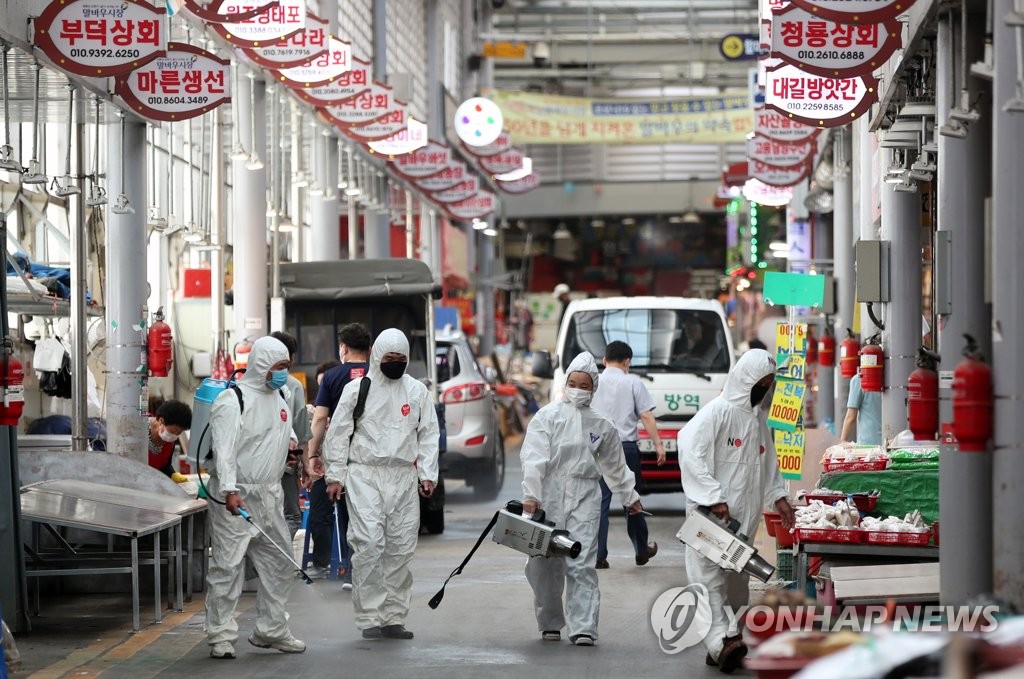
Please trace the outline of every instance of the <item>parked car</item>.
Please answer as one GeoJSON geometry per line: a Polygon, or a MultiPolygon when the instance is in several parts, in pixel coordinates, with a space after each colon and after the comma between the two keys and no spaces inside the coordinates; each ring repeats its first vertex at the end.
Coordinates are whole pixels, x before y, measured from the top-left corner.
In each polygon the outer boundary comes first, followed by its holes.
{"type": "Polygon", "coordinates": [[[496,400],[491,384],[494,380],[493,369],[480,367],[464,334],[458,331],[444,330],[438,332],[436,339],[436,363],[438,379],[441,387],[441,399],[445,406],[445,419],[447,438],[447,451],[444,457],[446,477],[464,479],[479,499],[489,500],[495,497],[503,485],[505,468],[505,450],[499,424],[499,415],[496,400]]]}

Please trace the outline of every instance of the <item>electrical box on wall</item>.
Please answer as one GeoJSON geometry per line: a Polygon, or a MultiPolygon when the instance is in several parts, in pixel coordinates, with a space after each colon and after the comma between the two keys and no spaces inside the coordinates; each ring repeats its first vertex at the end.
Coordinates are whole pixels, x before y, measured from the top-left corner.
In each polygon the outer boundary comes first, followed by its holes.
{"type": "Polygon", "coordinates": [[[855,250],[856,282],[856,300],[863,303],[890,302],[889,276],[890,246],[889,241],[873,240],[861,240],[856,243],[855,250]]]}

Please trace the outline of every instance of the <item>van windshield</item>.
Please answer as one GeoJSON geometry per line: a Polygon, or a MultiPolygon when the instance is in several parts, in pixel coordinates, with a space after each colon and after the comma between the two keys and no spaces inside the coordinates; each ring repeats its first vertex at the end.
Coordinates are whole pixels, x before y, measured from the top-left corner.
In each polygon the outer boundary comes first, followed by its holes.
{"type": "Polygon", "coordinates": [[[721,316],[712,311],[680,309],[609,309],[575,312],[569,320],[567,339],[560,365],[567,366],[575,356],[584,351],[588,351],[601,361],[608,343],[618,340],[629,344],[633,353],[631,369],[644,372],[689,372],[699,374],[728,372],[730,365],[729,349],[721,316]]]}

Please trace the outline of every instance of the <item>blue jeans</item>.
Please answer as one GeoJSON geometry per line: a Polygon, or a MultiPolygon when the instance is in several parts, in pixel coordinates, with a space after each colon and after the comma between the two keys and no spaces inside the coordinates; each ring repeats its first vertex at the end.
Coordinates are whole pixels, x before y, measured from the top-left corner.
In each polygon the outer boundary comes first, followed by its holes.
{"type": "MultiPolygon", "coordinates": [[[[327,568],[330,564],[333,550],[334,528],[333,504],[327,497],[325,480],[321,478],[314,482],[309,493],[309,504],[307,525],[313,544],[313,563],[318,567],[327,568]]],[[[341,566],[350,568],[350,551],[347,541],[347,530],[349,521],[347,504],[344,499],[337,503],[341,547],[340,560],[341,566]]]]}
{"type": "MultiPolygon", "coordinates": [[[[624,512],[626,519],[627,533],[633,545],[637,557],[645,553],[648,547],[648,530],[645,517],[641,514],[629,516],[628,509],[624,507],[624,512]]],[[[600,484],[602,493],[601,508],[598,537],[598,559],[608,559],[607,540],[609,524],[609,515],[612,497],[612,493],[602,478],[600,484]]],[[[621,442],[627,466],[634,473],[636,480],[636,488],[639,493],[642,486],[640,468],[640,453],[636,442],[621,442]]]]}

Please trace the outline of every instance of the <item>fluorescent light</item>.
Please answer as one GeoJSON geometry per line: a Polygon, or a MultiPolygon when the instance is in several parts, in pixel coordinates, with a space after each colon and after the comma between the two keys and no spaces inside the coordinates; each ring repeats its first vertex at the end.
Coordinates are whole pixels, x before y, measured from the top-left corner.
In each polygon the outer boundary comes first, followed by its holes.
{"type": "Polygon", "coordinates": [[[789,251],[789,246],[787,243],[780,241],[774,241],[768,244],[769,250],[776,251],[789,251]]]}
{"type": "Polygon", "coordinates": [[[245,165],[246,169],[253,171],[256,171],[264,168],[264,164],[257,154],[251,154],[248,160],[245,165]]]}
{"type": "Polygon", "coordinates": [[[498,232],[496,229],[489,227],[483,230],[484,235],[489,237],[493,237],[497,236],[498,232]]]}
{"type": "Polygon", "coordinates": [[[627,217],[622,219],[622,224],[625,225],[632,225],[636,223],[636,219],[631,217],[627,217]]]}
{"type": "Polygon", "coordinates": [[[356,197],[361,195],[361,190],[357,187],[353,186],[345,189],[345,195],[351,197],[356,197]]]}
{"type": "Polygon", "coordinates": [[[699,224],[703,222],[702,218],[699,213],[692,209],[689,209],[681,218],[681,222],[685,224],[699,224]]]}

